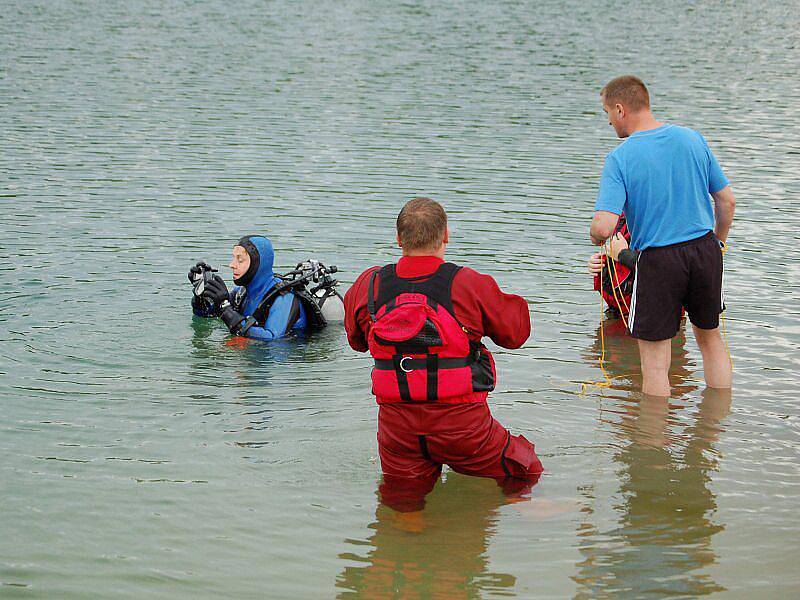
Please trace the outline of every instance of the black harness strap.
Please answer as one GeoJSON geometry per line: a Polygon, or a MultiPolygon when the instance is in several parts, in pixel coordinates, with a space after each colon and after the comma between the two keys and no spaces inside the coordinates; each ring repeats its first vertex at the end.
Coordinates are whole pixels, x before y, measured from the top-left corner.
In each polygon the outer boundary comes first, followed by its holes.
{"type": "MultiPolygon", "coordinates": [[[[286,330],[287,332],[291,331],[299,319],[300,315],[300,301],[297,296],[293,295],[292,300],[292,304],[287,322],[286,330]]],[[[308,318],[310,319],[310,315],[308,318]]]]}
{"type": "Polygon", "coordinates": [[[271,307],[279,295],[285,294],[291,287],[293,287],[291,282],[282,282],[277,283],[271,290],[270,289],[253,312],[251,316],[261,327],[266,321],[271,307]]]}
{"type": "Polygon", "coordinates": [[[391,369],[396,371],[398,383],[399,392],[402,400],[408,402],[412,402],[408,380],[407,373],[402,367],[403,355],[398,354],[393,357],[392,361],[386,361],[392,363],[391,369]]]}
{"type": "Polygon", "coordinates": [[[432,401],[438,399],[438,381],[439,359],[438,355],[432,354],[427,356],[426,362],[427,378],[426,377],[427,385],[427,399],[432,401]]]}
{"type": "Polygon", "coordinates": [[[453,312],[452,301],[452,286],[453,280],[460,267],[452,263],[443,263],[431,274],[410,278],[402,278],[397,275],[396,264],[390,264],[376,270],[370,278],[370,283],[368,293],[368,306],[371,299],[372,314],[376,314],[377,309],[403,293],[414,293],[423,294],[443,306],[452,316],[453,312]],[[375,295],[374,282],[375,276],[379,277],[380,285],[375,295]]]}
{"type": "Polygon", "coordinates": [[[379,271],[380,270],[376,269],[372,273],[369,280],[367,294],[367,299],[368,309],[371,319],[374,321],[376,317],[375,301],[374,292],[374,286],[375,280],[379,271]]]}
{"type": "MultiPolygon", "coordinates": [[[[271,307],[279,296],[289,293],[293,294],[293,303],[291,308],[286,330],[289,331],[293,328],[300,316],[300,307],[302,306],[306,309],[307,317],[309,321],[309,329],[314,330],[323,328],[327,323],[317,302],[305,287],[305,282],[299,279],[295,280],[281,281],[270,289],[245,323],[240,334],[243,335],[254,325],[261,327],[265,326],[271,307]]],[[[237,298],[240,304],[242,299],[237,298]]]]}
{"type": "MultiPolygon", "coordinates": [[[[397,367],[404,372],[419,370],[423,370],[430,371],[431,365],[429,358],[413,358],[405,356],[402,354],[397,354],[391,359],[375,359],[375,368],[379,370],[393,370],[397,367]]],[[[434,356],[436,359],[435,369],[454,369],[469,366],[475,362],[480,358],[480,350],[471,352],[468,357],[450,358],[440,358],[436,355],[426,355],[429,357],[434,356]]]]}

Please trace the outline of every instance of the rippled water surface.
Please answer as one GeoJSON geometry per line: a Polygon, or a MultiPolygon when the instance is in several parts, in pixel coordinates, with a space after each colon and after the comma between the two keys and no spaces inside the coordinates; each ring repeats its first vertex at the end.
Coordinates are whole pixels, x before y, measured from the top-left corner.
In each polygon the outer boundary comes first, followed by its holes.
{"type": "Polygon", "coordinates": [[[258,597],[281,598],[695,597],[713,593],[745,598],[800,596],[796,557],[799,535],[798,406],[800,167],[800,11],[796,2],[586,3],[478,2],[37,2],[0,0],[0,130],[2,134],[0,274],[0,597],[258,597]],[[496,352],[501,380],[490,402],[498,419],[535,442],[548,471],[529,496],[507,498],[493,482],[445,473],[420,514],[400,514],[377,502],[376,408],[368,387],[369,360],[347,349],[342,328],[331,328],[309,341],[233,344],[221,323],[191,318],[186,270],[196,259],[226,265],[232,244],[242,233],[265,232],[275,243],[281,268],[312,255],[339,266],[346,284],[368,266],[394,260],[393,221],[402,203],[418,193],[442,200],[451,217],[450,258],[488,273],[529,300],[535,332],[523,349],[496,352]],[[727,328],[737,376],[732,397],[704,391],[699,352],[690,331],[674,340],[671,403],[644,401],[635,393],[641,379],[635,347],[614,322],[606,322],[606,356],[613,386],[581,391],[583,382],[600,380],[600,307],[586,271],[587,230],[604,154],[618,143],[599,110],[598,91],[607,78],[634,71],[651,84],[657,116],[702,130],[730,178],[739,203],[726,262],[727,328]]]}

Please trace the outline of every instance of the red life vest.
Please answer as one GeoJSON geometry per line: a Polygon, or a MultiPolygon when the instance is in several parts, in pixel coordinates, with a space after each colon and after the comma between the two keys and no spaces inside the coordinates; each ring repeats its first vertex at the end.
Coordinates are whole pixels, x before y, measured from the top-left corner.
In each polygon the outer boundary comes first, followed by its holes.
{"type": "Polygon", "coordinates": [[[451,263],[443,263],[433,274],[415,278],[399,278],[394,263],[372,273],[368,288],[368,307],[372,321],[368,336],[368,346],[375,363],[372,373],[372,390],[379,403],[440,401],[445,403],[482,402],[494,387],[496,377],[493,357],[480,342],[472,342],[454,315],[452,303],[452,282],[460,267],[451,263]],[[374,292],[376,276],[380,283],[377,298],[374,292]]]}
{"type": "MultiPolygon", "coordinates": [[[[618,262],[614,261],[612,267],[604,255],[603,281],[601,286],[600,275],[594,275],[594,290],[600,292],[602,297],[608,306],[616,309],[623,315],[628,316],[633,286],[634,274],[632,270],[618,262]]],[[[622,233],[626,240],[630,243],[631,236],[628,230],[626,219],[623,213],[612,235],[622,233]]]]}

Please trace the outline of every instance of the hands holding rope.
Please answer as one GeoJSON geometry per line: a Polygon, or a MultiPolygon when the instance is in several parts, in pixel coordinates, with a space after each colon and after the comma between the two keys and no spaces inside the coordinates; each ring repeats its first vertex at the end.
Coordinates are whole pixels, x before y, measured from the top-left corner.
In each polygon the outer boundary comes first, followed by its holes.
{"type": "Polygon", "coordinates": [[[629,245],[622,233],[618,233],[607,240],[607,244],[601,252],[594,253],[589,259],[588,264],[588,270],[591,275],[598,275],[603,269],[603,256],[609,255],[613,260],[618,261],[619,253],[623,250],[627,249],[629,245]]]}

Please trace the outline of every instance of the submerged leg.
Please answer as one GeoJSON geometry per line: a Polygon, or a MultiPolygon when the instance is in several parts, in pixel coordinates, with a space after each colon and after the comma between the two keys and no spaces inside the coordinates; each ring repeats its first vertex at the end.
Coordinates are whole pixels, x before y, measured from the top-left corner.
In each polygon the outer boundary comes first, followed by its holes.
{"type": "Polygon", "coordinates": [[[449,434],[441,434],[431,437],[431,451],[435,458],[449,465],[453,470],[462,474],[493,478],[503,485],[506,479],[511,478],[526,480],[535,483],[544,470],[535,450],[534,445],[521,435],[513,435],[492,417],[487,404],[475,405],[474,413],[476,418],[474,426],[466,430],[456,430],[449,434]]]}
{"type": "Polygon", "coordinates": [[[705,380],[709,388],[730,388],[732,384],[732,365],[723,340],[718,327],[713,329],[702,329],[693,325],[695,337],[702,354],[705,380]]]}
{"type": "Polygon", "coordinates": [[[670,388],[668,376],[671,360],[671,339],[652,341],[639,339],[638,342],[640,354],[643,378],[642,392],[648,395],[666,397],[670,396],[670,388]]]}

